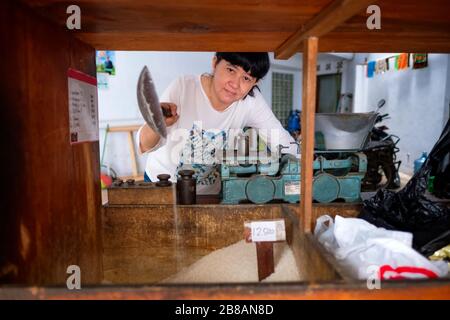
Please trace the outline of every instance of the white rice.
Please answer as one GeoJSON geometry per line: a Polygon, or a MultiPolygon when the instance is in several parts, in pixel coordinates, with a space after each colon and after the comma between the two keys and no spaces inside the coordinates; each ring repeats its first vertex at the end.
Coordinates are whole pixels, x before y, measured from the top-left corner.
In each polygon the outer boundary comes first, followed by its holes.
{"type": "MultiPolygon", "coordinates": [[[[162,281],[162,283],[217,283],[258,282],[256,247],[255,243],[246,243],[243,239],[233,245],[217,250],[200,259],[190,266],[181,270],[180,272],[162,281]]],[[[287,243],[274,243],[275,272],[262,281],[265,282],[277,282],[300,281],[300,277],[292,250],[288,247],[287,243]]]]}

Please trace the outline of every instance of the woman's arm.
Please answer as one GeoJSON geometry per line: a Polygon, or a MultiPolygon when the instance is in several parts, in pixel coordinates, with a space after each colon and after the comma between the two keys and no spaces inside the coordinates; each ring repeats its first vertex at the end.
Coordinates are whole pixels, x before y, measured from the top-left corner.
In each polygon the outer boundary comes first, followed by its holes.
{"type": "MultiPolygon", "coordinates": [[[[141,153],[144,153],[150,150],[156,146],[160,140],[159,134],[157,133],[146,124],[140,129],[139,142],[139,148],[141,153]]],[[[161,107],[167,110],[167,109],[171,111],[171,116],[165,118],[165,122],[168,127],[174,124],[178,120],[179,116],[177,113],[177,106],[172,103],[161,103],[161,107]]]]}
{"type": "Polygon", "coordinates": [[[141,153],[144,153],[150,150],[156,146],[160,139],[160,136],[146,124],[141,128],[140,132],[139,141],[139,148],[141,153]]]}
{"type": "Polygon", "coordinates": [[[276,150],[277,146],[280,144],[288,148],[283,150],[283,153],[297,154],[297,145],[294,139],[284,128],[280,122],[273,113],[272,109],[267,104],[260,94],[255,94],[255,103],[251,111],[248,116],[246,123],[246,126],[257,129],[260,136],[267,144],[271,150],[276,150]]]}

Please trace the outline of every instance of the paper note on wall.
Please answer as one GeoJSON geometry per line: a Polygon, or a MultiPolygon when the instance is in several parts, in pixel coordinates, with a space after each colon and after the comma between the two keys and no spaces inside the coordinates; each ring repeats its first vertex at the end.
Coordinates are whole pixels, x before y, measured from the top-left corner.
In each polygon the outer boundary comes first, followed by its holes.
{"type": "Polygon", "coordinates": [[[68,69],[68,95],[70,130],[70,143],[72,144],[99,140],[98,104],[97,97],[97,83],[96,78],[73,69],[68,69]]]}

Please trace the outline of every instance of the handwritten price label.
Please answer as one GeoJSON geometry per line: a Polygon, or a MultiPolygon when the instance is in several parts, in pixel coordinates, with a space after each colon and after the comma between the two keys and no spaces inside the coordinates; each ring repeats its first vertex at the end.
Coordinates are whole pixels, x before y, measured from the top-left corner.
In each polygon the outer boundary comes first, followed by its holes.
{"type": "Polygon", "coordinates": [[[285,225],[284,220],[269,220],[267,221],[256,221],[250,223],[251,235],[251,242],[277,241],[284,241],[286,238],[285,225]]]}

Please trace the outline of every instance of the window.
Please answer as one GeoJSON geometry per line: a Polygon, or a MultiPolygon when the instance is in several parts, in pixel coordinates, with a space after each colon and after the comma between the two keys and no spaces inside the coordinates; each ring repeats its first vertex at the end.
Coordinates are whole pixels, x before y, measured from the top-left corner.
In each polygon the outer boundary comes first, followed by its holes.
{"type": "Polygon", "coordinates": [[[273,72],[272,77],[272,109],[275,115],[280,121],[283,126],[287,127],[288,118],[291,110],[293,109],[293,74],[273,72]]]}

